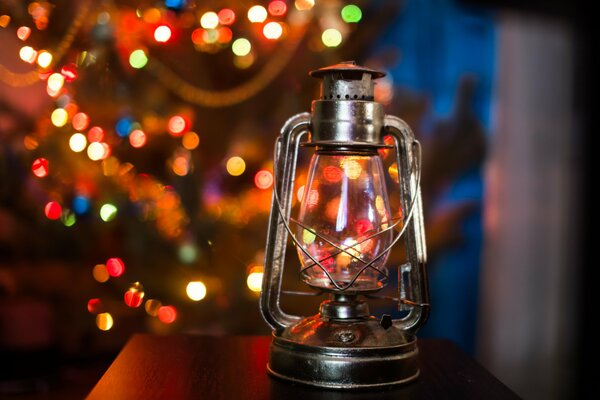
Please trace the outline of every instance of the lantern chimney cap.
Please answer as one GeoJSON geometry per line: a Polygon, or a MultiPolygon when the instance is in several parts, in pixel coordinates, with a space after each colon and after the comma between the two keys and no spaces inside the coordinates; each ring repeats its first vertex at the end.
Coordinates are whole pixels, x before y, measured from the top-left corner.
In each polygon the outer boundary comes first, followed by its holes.
{"type": "Polygon", "coordinates": [[[315,78],[322,78],[327,75],[333,75],[337,74],[342,79],[347,79],[349,80],[356,79],[360,80],[363,73],[370,74],[373,80],[387,75],[383,72],[368,68],[357,65],[355,61],[344,61],[337,64],[318,69],[310,72],[309,75],[315,78]]]}

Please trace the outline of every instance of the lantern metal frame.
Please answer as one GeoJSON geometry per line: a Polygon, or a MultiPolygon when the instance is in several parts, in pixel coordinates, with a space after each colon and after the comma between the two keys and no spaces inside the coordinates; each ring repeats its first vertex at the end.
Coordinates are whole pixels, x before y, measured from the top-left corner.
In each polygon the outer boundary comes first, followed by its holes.
{"type": "Polygon", "coordinates": [[[357,66],[353,63],[343,63],[315,71],[311,75],[323,79],[321,99],[313,102],[311,113],[296,114],[285,123],[275,145],[273,198],[268,230],[260,308],[264,319],[274,330],[269,362],[267,369],[271,375],[291,381],[325,388],[348,389],[378,387],[410,382],[418,376],[416,332],[427,319],[429,308],[426,269],[426,250],[420,186],[420,172],[421,148],[410,127],[398,117],[384,114],[382,105],[373,100],[373,79],[384,75],[380,72],[357,66]],[[300,146],[313,146],[339,152],[374,150],[391,146],[396,150],[402,217],[374,236],[403,225],[390,244],[372,260],[365,262],[350,251],[351,247],[335,243],[312,229],[313,234],[364,264],[349,283],[341,287],[329,274],[326,268],[299,243],[290,227],[290,223],[302,224],[291,217],[293,190],[300,146]],[[280,304],[285,256],[288,238],[313,262],[301,270],[300,274],[309,268],[320,268],[331,281],[331,299],[322,303],[319,314],[306,318],[285,313],[280,304]],[[367,303],[360,300],[358,296],[374,297],[373,293],[353,289],[353,282],[368,268],[374,268],[387,279],[387,274],[371,264],[387,254],[404,236],[408,261],[398,268],[398,309],[407,313],[403,318],[393,319],[386,315],[380,319],[370,316],[367,303]],[[393,138],[394,146],[384,145],[383,138],[386,134],[393,138]],[[317,321],[318,330],[313,329],[317,321]]]}

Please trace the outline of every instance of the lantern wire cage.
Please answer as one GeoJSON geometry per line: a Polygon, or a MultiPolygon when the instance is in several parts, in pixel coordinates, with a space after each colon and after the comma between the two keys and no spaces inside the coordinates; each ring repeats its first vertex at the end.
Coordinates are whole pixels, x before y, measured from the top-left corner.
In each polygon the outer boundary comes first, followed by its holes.
{"type": "MultiPolygon", "coordinates": [[[[289,220],[280,202],[277,184],[278,180],[277,172],[275,168],[273,189],[274,199],[285,228],[295,247],[299,249],[313,262],[300,270],[301,275],[309,269],[317,267],[322,270],[331,284],[337,291],[344,292],[349,290],[364,271],[370,268],[374,270],[383,277],[383,285],[387,282],[388,276],[386,272],[372,265],[386,255],[391,249],[403,236],[412,218],[417,196],[412,196],[408,213],[402,213],[402,217],[392,218],[393,223],[386,228],[367,237],[358,242],[348,246],[341,246],[320,233],[303,224],[290,216],[289,220]],[[341,285],[335,281],[327,269],[320,263],[341,253],[344,253],[363,264],[362,268],[357,272],[347,284],[341,285]],[[318,260],[305,249],[290,228],[289,221],[307,230],[338,250],[324,259],[318,260]],[[402,227],[389,245],[370,261],[366,261],[355,254],[352,250],[355,246],[396,228],[402,222],[402,227]]],[[[419,187],[421,175],[421,144],[414,138],[411,144],[416,150],[413,160],[411,176],[414,172],[415,178],[414,187],[419,187]]],[[[275,145],[274,158],[274,164],[278,164],[279,149],[282,145],[282,138],[278,137],[275,145]]],[[[396,301],[415,306],[426,306],[407,299],[401,299],[382,297],[382,298],[396,301]]],[[[398,139],[393,137],[396,145],[395,149],[397,165],[401,165],[400,154],[397,150],[399,146],[398,139]]],[[[302,295],[310,295],[314,293],[298,292],[288,292],[289,294],[302,295]]],[[[314,294],[322,294],[322,290],[314,294]]],[[[375,299],[375,296],[368,296],[375,299]]]]}

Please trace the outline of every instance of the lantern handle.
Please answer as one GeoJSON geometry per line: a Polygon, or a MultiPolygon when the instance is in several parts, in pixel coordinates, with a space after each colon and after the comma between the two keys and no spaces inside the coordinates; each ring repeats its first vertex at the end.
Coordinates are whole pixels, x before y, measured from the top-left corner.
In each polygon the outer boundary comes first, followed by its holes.
{"type": "Polygon", "coordinates": [[[298,150],[302,136],[309,132],[311,120],[310,113],[300,113],[288,119],[282,128],[276,144],[274,157],[276,161],[274,166],[275,184],[273,190],[273,202],[281,202],[280,207],[272,207],[270,213],[265,256],[265,264],[260,302],[260,310],[265,321],[276,331],[280,331],[299,321],[301,317],[284,313],[280,305],[280,297],[287,241],[287,234],[284,224],[289,218],[291,209],[298,150]]]}
{"type": "Polygon", "coordinates": [[[393,320],[394,325],[410,333],[415,333],[425,322],[429,313],[429,298],[426,265],[426,249],[424,223],[419,178],[421,171],[421,148],[408,124],[396,116],[386,115],[384,121],[385,134],[391,135],[394,140],[395,144],[399,175],[401,202],[403,209],[412,211],[412,218],[406,221],[408,228],[405,235],[405,239],[408,262],[399,268],[398,281],[398,308],[409,312],[404,318],[393,320]]]}

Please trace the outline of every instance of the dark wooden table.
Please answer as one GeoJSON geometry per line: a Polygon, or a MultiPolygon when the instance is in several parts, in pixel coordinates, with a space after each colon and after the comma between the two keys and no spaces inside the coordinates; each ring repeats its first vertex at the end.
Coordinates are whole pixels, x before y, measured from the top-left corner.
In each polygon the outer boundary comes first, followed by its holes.
{"type": "Polygon", "coordinates": [[[519,399],[514,393],[451,342],[438,340],[419,340],[421,371],[419,380],[409,385],[374,391],[348,392],[318,389],[289,383],[269,377],[265,371],[268,355],[269,337],[252,337],[230,336],[225,337],[136,335],[128,343],[89,395],[88,399],[110,400],[131,399],[208,399],[212,400],[227,399],[253,400],[262,399],[304,400],[315,399],[339,400],[398,399],[486,399],[519,399]]]}

